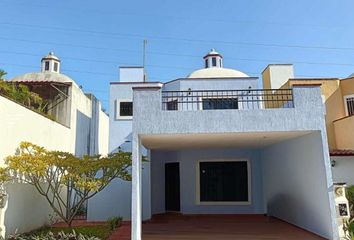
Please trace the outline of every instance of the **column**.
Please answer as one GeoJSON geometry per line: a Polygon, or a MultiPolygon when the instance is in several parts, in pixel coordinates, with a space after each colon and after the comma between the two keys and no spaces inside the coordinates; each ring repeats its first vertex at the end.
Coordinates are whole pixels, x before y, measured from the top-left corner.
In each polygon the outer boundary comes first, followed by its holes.
{"type": "Polygon", "coordinates": [[[137,134],[133,134],[132,139],[132,199],[131,230],[131,240],[141,240],[142,234],[142,198],[141,200],[142,194],[142,170],[141,149],[141,145],[139,137],[137,134]]]}

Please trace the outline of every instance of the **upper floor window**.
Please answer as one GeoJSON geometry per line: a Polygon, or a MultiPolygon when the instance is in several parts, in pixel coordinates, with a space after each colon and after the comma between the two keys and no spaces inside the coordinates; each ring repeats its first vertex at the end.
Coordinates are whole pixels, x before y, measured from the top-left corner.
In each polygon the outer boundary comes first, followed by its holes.
{"type": "Polygon", "coordinates": [[[202,106],[203,110],[222,109],[238,109],[238,98],[203,98],[202,102],[202,106]]]}
{"type": "Polygon", "coordinates": [[[347,116],[351,116],[354,115],[354,95],[349,95],[344,97],[345,99],[346,110],[347,116]]]}
{"type": "Polygon", "coordinates": [[[205,68],[208,68],[208,59],[205,59],[205,68]]]}
{"type": "Polygon", "coordinates": [[[58,72],[58,63],[56,61],[54,64],[54,71],[57,72],[58,72]]]}
{"type": "Polygon", "coordinates": [[[133,113],[133,105],[132,101],[128,100],[117,100],[116,105],[116,118],[117,120],[132,119],[133,113]]]}
{"type": "Polygon", "coordinates": [[[49,71],[49,61],[45,61],[45,71],[49,71]]]}
{"type": "Polygon", "coordinates": [[[212,65],[213,67],[217,66],[217,60],[214,56],[212,59],[212,65]]]}
{"type": "Polygon", "coordinates": [[[167,103],[167,110],[178,110],[178,100],[173,100],[168,102],[167,103]]]}

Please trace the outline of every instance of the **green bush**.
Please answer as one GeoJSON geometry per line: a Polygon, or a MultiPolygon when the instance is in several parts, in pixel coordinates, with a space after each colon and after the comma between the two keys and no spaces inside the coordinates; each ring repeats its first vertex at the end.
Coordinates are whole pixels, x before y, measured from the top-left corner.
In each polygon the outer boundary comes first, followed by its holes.
{"type": "Polygon", "coordinates": [[[111,230],[113,230],[121,226],[123,218],[120,216],[116,217],[112,217],[107,220],[107,222],[109,225],[111,230]]]}
{"type": "Polygon", "coordinates": [[[22,235],[16,235],[10,236],[6,239],[9,240],[100,240],[102,239],[92,236],[87,236],[80,234],[82,233],[77,234],[74,230],[72,232],[68,233],[66,233],[62,231],[57,233],[49,232],[40,234],[22,235]]]}

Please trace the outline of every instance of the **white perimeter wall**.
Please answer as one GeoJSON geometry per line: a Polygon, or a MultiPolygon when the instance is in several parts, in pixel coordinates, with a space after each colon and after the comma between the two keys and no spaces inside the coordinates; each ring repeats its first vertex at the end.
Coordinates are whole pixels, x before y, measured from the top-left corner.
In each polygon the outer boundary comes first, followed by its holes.
{"type": "MultiPolygon", "coordinates": [[[[132,197],[131,188],[131,181],[124,181],[120,179],[116,179],[109,184],[104,190],[96,195],[96,196],[89,200],[87,217],[89,221],[104,221],[111,217],[116,216],[122,216],[126,220],[131,220],[131,195],[132,197]]],[[[142,177],[143,187],[143,219],[145,220],[150,219],[151,215],[151,204],[150,175],[150,162],[144,162],[143,165],[142,177]]]]}
{"type": "Polygon", "coordinates": [[[328,193],[327,184],[322,184],[327,182],[324,156],[320,132],[316,132],[305,136],[290,140],[265,148],[262,154],[264,192],[266,207],[268,214],[318,234],[329,239],[333,239],[332,223],[328,193]]]}
{"type": "MultiPolygon", "coordinates": [[[[0,96],[0,162],[3,166],[5,156],[14,154],[21,141],[28,141],[40,145],[49,149],[71,152],[71,141],[67,141],[72,138],[70,129],[26,108],[19,105],[10,100],[0,96]]],[[[43,225],[51,211],[45,199],[40,197],[31,186],[23,184],[11,184],[6,187],[7,192],[11,195],[9,199],[8,206],[0,210],[0,226],[2,230],[1,234],[12,234],[17,227],[21,231],[28,231],[43,225]]]]}
{"type": "Polygon", "coordinates": [[[335,165],[332,169],[333,181],[336,183],[345,183],[349,186],[354,185],[354,156],[335,156],[330,159],[335,161],[335,165]]]}

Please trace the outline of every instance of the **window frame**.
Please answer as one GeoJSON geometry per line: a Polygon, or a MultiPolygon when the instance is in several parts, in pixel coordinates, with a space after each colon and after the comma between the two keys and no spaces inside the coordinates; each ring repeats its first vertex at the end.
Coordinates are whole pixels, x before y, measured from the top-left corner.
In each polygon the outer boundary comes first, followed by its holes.
{"type": "Polygon", "coordinates": [[[240,158],[238,159],[216,159],[198,160],[196,163],[196,183],[195,188],[196,186],[196,196],[195,202],[196,200],[196,205],[251,205],[252,203],[252,183],[251,181],[252,177],[251,164],[249,159],[244,158],[240,158]],[[218,201],[214,202],[210,201],[201,201],[200,198],[200,163],[204,163],[202,162],[246,162],[247,164],[248,194],[248,201],[218,201]]]}
{"type": "Polygon", "coordinates": [[[353,115],[349,115],[347,100],[347,99],[352,98],[354,98],[354,94],[349,94],[351,95],[345,95],[344,98],[345,112],[346,116],[350,117],[348,116],[354,116],[354,113],[353,115]]]}
{"type": "Polygon", "coordinates": [[[115,104],[115,119],[118,120],[132,120],[133,116],[121,116],[120,113],[120,105],[123,101],[124,103],[127,102],[131,102],[133,105],[133,100],[131,99],[116,99],[115,104]]]}

